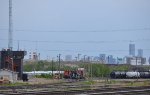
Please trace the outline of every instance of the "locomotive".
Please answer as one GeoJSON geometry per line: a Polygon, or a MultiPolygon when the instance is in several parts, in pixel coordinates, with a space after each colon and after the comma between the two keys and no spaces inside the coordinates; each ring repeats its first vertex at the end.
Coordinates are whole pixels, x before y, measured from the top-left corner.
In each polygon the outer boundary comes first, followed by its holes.
{"type": "Polygon", "coordinates": [[[136,78],[150,78],[150,72],[148,71],[138,71],[140,72],[134,71],[126,71],[128,72],[122,71],[114,71],[110,73],[110,78],[117,79],[123,79],[136,78]]]}
{"type": "Polygon", "coordinates": [[[66,79],[84,79],[84,71],[80,70],[65,70],[64,72],[64,76],[62,76],[66,79]]]}

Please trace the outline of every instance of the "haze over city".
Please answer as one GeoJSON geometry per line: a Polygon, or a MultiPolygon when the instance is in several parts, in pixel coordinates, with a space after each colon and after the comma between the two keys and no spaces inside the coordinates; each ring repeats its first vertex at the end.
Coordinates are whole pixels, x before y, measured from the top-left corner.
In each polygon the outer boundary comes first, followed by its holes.
{"type": "MultiPolygon", "coordinates": [[[[12,16],[13,20],[13,50],[17,50],[19,45],[19,49],[25,50],[29,53],[30,52],[36,51],[41,54],[41,58],[45,59],[48,56],[52,57],[56,57],[58,54],[62,54],[62,56],[69,55],[77,56],[77,54],[96,56],[100,54],[104,54],[118,56],[122,57],[129,55],[129,44],[131,43],[135,44],[136,52],[137,56],[137,49],[143,49],[145,57],[150,57],[150,44],[149,46],[150,41],[149,37],[150,33],[150,5],[149,7],[150,1],[148,0],[13,0],[13,9],[12,7],[13,12],[12,16]]],[[[8,48],[8,16],[9,11],[8,0],[0,0],[0,34],[1,32],[0,39],[0,48],[8,48]]]]}

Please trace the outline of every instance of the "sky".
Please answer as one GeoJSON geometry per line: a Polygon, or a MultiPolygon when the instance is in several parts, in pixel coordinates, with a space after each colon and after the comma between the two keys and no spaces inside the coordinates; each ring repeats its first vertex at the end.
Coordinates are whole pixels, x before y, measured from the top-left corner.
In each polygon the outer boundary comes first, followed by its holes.
{"type": "MultiPolygon", "coordinates": [[[[41,54],[41,58],[46,58],[46,56],[55,57],[59,54],[63,55],[61,56],[70,55],[77,56],[77,54],[93,56],[97,56],[100,54],[115,55],[113,56],[118,57],[129,56],[129,44],[131,43],[135,44],[136,48],[136,56],[137,54],[137,49],[143,49],[145,58],[150,56],[150,5],[150,0],[13,0],[13,12],[12,16],[13,20],[13,50],[18,50],[18,42],[19,44],[19,49],[25,50],[29,53],[31,51],[36,51],[41,54]]],[[[9,9],[8,11],[9,0],[0,0],[0,48],[8,48],[8,40],[9,18],[9,9]]]]}

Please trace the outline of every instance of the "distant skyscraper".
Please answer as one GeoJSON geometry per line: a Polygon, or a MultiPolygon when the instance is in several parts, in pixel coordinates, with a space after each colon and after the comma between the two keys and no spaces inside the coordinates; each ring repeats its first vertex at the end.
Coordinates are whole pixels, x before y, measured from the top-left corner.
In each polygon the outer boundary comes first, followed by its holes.
{"type": "Polygon", "coordinates": [[[143,49],[138,49],[138,57],[143,57],[143,49]]]}
{"type": "Polygon", "coordinates": [[[106,55],[104,54],[100,54],[99,57],[99,59],[101,63],[105,63],[106,59],[106,55]]]}
{"type": "Polygon", "coordinates": [[[112,55],[109,55],[107,58],[107,63],[110,64],[114,64],[114,60],[115,61],[112,55]]]}
{"type": "Polygon", "coordinates": [[[129,44],[129,55],[134,56],[135,56],[135,44],[129,44]]]}

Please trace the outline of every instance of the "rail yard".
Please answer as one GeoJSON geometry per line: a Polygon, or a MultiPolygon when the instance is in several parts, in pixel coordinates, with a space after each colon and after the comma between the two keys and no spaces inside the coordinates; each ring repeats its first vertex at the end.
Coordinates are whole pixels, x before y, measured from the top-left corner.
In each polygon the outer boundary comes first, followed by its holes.
{"type": "MultiPolygon", "coordinates": [[[[62,79],[60,80],[48,80],[52,82],[51,83],[41,84],[38,81],[38,84],[34,82],[35,84],[32,83],[32,81],[27,82],[23,83],[20,82],[20,86],[18,82],[18,85],[4,85],[0,86],[0,94],[5,94],[10,95],[8,94],[15,95],[136,95],[134,94],[143,95],[149,95],[150,89],[150,80],[148,79],[138,79],[140,80],[134,79],[104,79],[86,80],[82,81],[78,80],[66,80],[62,79]]],[[[38,80],[37,78],[36,80],[38,80]]]]}

